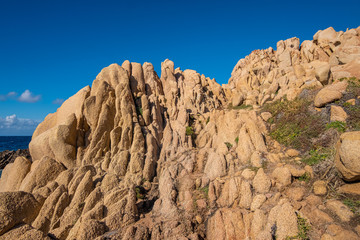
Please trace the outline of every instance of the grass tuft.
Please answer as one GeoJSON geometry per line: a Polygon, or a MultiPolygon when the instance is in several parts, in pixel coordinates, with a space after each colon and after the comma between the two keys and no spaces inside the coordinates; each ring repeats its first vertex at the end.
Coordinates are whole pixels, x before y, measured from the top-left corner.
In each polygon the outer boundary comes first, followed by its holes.
{"type": "Polygon", "coordinates": [[[332,128],[336,129],[340,132],[345,132],[346,128],[346,123],[341,121],[333,121],[335,122],[331,122],[326,125],[326,129],[332,128]]]}

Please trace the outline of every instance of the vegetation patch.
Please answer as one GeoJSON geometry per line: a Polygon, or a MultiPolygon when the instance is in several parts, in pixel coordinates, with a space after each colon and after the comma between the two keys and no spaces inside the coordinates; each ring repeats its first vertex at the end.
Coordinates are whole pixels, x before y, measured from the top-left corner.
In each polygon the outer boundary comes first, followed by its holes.
{"type": "Polygon", "coordinates": [[[247,105],[243,104],[238,106],[233,106],[231,102],[228,106],[228,109],[240,110],[241,109],[251,109],[253,108],[252,105],[247,105]]]}
{"type": "Polygon", "coordinates": [[[136,107],[137,115],[143,115],[143,111],[141,107],[136,107]]]}
{"type": "Polygon", "coordinates": [[[191,136],[193,136],[195,134],[193,128],[191,126],[187,126],[186,129],[186,135],[191,136]]]}
{"type": "Polygon", "coordinates": [[[209,187],[210,186],[206,186],[202,188],[199,188],[199,190],[203,195],[206,199],[208,199],[209,187]]]}
{"type": "Polygon", "coordinates": [[[210,120],[210,117],[208,117],[206,121],[206,124],[208,124],[210,120]]]}
{"type": "Polygon", "coordinates": [[[229,151],[233,146],[231,143],[228,142],[223,143],[225,144],[229,151]]]}
{"type": "Polygon", "coordinates": [[[237,145],[239,141],[239,137],[236,137],[235,140],[235,141],[237,145]]]}
{"type": "Polygon", "coordinates": [[[356,201],[352,199],[348,198],[347,198],[343,200],[343,203],[347,206],[348,206],[351,211],[356,214],[359,214],[360,205],[360,201],[356,201]]]}
{"type": "Polygon", "coordinates": [[[329,149],[325,148],[320,148],[316,149],[311,149],[308,154],[309,155],[301,160],[301,161],[306,164],[312,166],[317,164],[325,160],[330,156],[331,152],[329,149]]]}
{"type": "Polygon", "coordinates": [[[135,188],[136,196],[138,200],[141,199],[145,199],[146,197],[145,198],[145,193],[146,193],[144,188],[140,186],[136,186],[135,188]]]}
{"type": "Polygon", "coordinates": [[[306,172],[307,173],[305,173],[298,178],[299,181],[303,181],[307,183],[309,182],[311,178],[310,174],[306,172]]]}
{"type": "Polygon", "coordinates": [[[312,145],[311,139],[316,137],[325,130],[324,120],[319,113],[310,112],[309,108],[311,101],[304,99],[298,98],[292,101],[288,101],[287,99],[280,100],[270,103],[264,105],[263,112],[270,112],[274,116],[267,121],[274,124],[270,131],[270,136],[285,146],[291,147],[302,150],[308,150],[312,145]]]}
{"type": "Polygon", "coordinates": [[[311,229],[311,227],[305,218],[302,218],[298,213],[297,215],[297,220],[298,230],[298,234],[295,236],[290,237],[286,237],[286,240],[291,240],[295,239],[300,240],[310,240],[309,235],[308,237],[309,232],[311,229]]]}
{"type": "Polygon", "coordinates": [[[326,125],[326,129],[332,128],[336,129],[340,132],[345,132],[346,128],[346,123],[341,121],[333,121],[335,122],[331,122],[326,125]]]}
{"type": "Polygon", "coordinates": [[[350,78],[343,78],[339,81],[346,80],[348,81],[348,86],[346,90],[346,92],[343,98],[335,102],[337,105],[341,106],[348,115],[348,117],[346,121],[346,129],[350,131],[359,131],[360,129],[360,100],[356,97],[360,96],[360,79],[354,78],[356,77],[352,77],[350,78]],[[351,99],[355,99],[355,105],[354,105],[349,102],[346,102],[351,99]]]}

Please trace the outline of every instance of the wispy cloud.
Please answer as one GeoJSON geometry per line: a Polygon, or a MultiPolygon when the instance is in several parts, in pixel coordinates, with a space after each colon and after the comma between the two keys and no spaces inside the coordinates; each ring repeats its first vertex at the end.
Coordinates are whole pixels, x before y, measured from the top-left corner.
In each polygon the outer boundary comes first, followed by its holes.
{"type": "Polygon", "coordinates": [[[9,94],[4,95],[0,94],[0,101],[5,101],[9,99],[9,98],[13,98],[17,96],[17,93],[12,91],[12,92],[7,93],[9,94]]]}
{"type": "Polygon", "coordinates": [[[61,105],[64,101],[64,99],[60,99],[59,98],[55,99],[52,103],[54,104],[61,105]]]}
{"type": "Polygon", "coordinates": [[[18,118],[14,113],[13,115],[7,116],[4,118],[0,118],[0,135],[31,135],[37,126],[40,122],[35,120],[30,119],[18,118]]]}
{"type": "Polygon", "coordinates": [[[35,95],[31,92],[29,90],[25,90],[20,96],[18,99],[18,101],[22,102],[33,103],[37,102],[38,101],[41,99],[41,95],[35,95]]]}

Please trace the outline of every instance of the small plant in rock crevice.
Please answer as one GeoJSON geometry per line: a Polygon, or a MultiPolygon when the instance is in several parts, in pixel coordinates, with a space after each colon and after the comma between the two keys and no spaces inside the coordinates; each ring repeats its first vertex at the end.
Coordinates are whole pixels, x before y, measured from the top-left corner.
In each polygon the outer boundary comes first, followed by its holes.
{"type": "Polygon", "coordinates": [[[237,145],[239,141],[239,137],[236,137],[235,140],[235,141],[237,145]]]}
{"type": "Polygon", "coordinates": [[[305,173],[298,178],[299,181],[303,181],[307,183],[311,180],[311,178],[310,174],[306,172],[307,173],[305,173]]]}
{"type": "Polygon", "coordinates": [[[210,118],[209,116],[206,120],[206,124],[208,124],[210,120],[210,118]]]}
{"type": "Polygon", "coordinates": [[[135,190],[136,196],[138,200],[141,199],[145,199],[145,193],[142,187],[138,186],[134,188],[136,189],[135,190]]]}
{"type": "Polygon", "coordinates": [[[309,232],[311,229],[311,227],[305,218],[301,217],[298,213],[297,216],[297,220],[298,230],[298,234],[295,236],[290,236],[286,237],[286,240],[296,240],[294,239],[301,240],[310,240],[309,236],[309,232]]]}
{"type": "Polygon", "coordinates": [[[143,111],[141,107],[136,107],[137,116],[138,115],[143,115],[143,111]]]}
{"type": "Polygon", "coordinates": [[[192,127],[191,126],[187,126],[186,129],[186,135],[191,136],[194,134],[194,131],[192,127]]]}
{"type": "Polygon", "coordinates": [[[229,151],[233,146],[231,143],[228,142],[223,143],[225,144],[229,151]]]}

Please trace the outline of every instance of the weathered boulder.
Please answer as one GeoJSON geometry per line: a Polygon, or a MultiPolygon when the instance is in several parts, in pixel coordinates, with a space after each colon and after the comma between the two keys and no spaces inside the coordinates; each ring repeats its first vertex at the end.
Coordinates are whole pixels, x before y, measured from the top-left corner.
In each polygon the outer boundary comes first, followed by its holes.
{"type": "Polygon", "coordinates": [[[343,82],[338,82],[331,85],[329,85],[320,90],[315,97],[314,103],[315,107],[322,107],[327,104],[339,99],[343,96],[343,92],[346,90],[347,86],[348,85],[346,81],[341,81],[343,82]]]}
{"type": "Polygon", "coordinates": [[[0,193],[0,235],[1,235],[9,230],[19,223],[26,223],[30,224],[34,220],[38,213],[41,207],[41,206],[31,193],[21,192],[6,192],[0,193]]]}
{"type": "Polygon", "coordinates": [[[41,240],[51,240],[51,238],[41,231],[32,227],[28,224],[22,224],[16,226],[4,234],[0,236],[0,240],[13,240],[11,239],[24,240],[32,239],[41,240]]]}
{"type": "Polygon", "coordinates": [[[21,183],[30,170],[31,166],[31,162],[27,158],[21,157],[17,157],[14,162],[7,165],[3,171],[2,174],[0,181],[0,192],[13,191],[18,191],[21,184],[21,183]]]}
{"type": "Polygon", "coordinates": [[[345,222],[349,222],[354,215],[354,213],[345,205],[340,201],[336,200],[330,200],[326,202],[326,207],[331,211],[337,215],[340,219],[341,221],[345,222]]]}
{"type": "Polygon", "coordinates": [[[339,121],[346,122],[346,120],[348,117],[347,113],[346,113],[342,107],[338,106],[332,105],[330,109],[330,121],[339,121]]]}
{"type": "Polygon", "coordinates": [[[252,184],[256,192],[261,193],[266,193],[270,190],[271,186],[271,181],[269,177],[265,174],[263,168],[260,168],[257,173],[254,179],[252,184]]]}
{"type": "Polygon", "coordinates": [[[64,166],[59,163],[53,159],[48,157],[43,157],[42,159],[37,161],[32,164],[31,170],[26,176],[22,182],[20,186],[19,190],[28,192],[32,192],[35,188],[39,188],[44,186],[49,182],[56,179],[56,178],[61,172],[65,170],[64,166]]]}
{"type": "Polygon", "coordinates": [[[355,181],[360,180],[360,147],[359,149],[360,141],[360,131],[355,131],[353,132],[347,132],[342,134],[336,146],[336,150],[335,163],[337,168],[343,177],[347,181],[355,181]]]}

